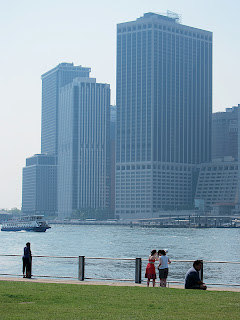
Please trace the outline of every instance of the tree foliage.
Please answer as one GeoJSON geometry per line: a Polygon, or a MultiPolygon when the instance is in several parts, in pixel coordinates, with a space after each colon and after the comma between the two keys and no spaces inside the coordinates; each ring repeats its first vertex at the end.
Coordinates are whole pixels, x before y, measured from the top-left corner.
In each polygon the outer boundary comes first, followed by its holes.
{"type": "Polygon", "coordinates": [[[15,207],[13,208],[5,211],[7,211],[7,212],[12,214],[15,215],[21,215],[22,213],[23,212],[19,209],[15,207]]]}

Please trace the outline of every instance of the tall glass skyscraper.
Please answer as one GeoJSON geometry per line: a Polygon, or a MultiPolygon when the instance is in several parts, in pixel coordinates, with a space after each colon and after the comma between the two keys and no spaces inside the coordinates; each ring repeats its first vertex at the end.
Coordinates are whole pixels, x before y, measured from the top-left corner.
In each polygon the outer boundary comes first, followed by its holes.
{"type": "Polygon", "coordinates": [[[58,149],[58,116],[59,96],[59,92],[60,88],[71,82],[74,78],[79,77],[85,77],[89,78],[90,68],[80,66],[76,66],[72,63],[61,63],[52,69],[42,75],[42,116],[41,139],[41,154],[52,154],[57,155],[58,149]]]}
{"type": "Polygon", "coordinates": [[[76,209],[109,209],[111,196],[110,181],[110,85],[97,83],[95,79],[88,77],[91,69],[80,66],[75,66],[71,63],[62,63],[42,75],[42,124],[41,147],[42,154],[36,155],[27,159],[26,166],[23,170],[23,213],[41,213],[49,215],[57,214],[61,218],[69,217],[76,209]]]}
{"type": "Polygon", "coordinates": [[[59,92],[62,87],[72,82],[75,77],[84,77],[89,78],[90,68],[85,68],[81,66],[76,66],[72,63],[62,63],[42,75],[42,117],[41,140],[41,150],[42,154],[31,157],[26,160],[26,166],[23,170],[22,189],[22,211],[25,213],[40,213],[48,215],[57,214],[57,167],[58,145],[58,136],[59,132],[58,128],[59,106],[59,92]],[[54,159],[54,165],[45,163],[47,158],[49,160],[54,159]]]}
{"type": "Polygon", "coordinates": [[[96,79],[92,78],[75,78],[73,82],[60,89],[59,104],[59,132],[58,155],[58,212],[60,219],[69,216],[74,210],[91,208],[96,209],[109,209],[110,205],[110,85],[106,84],[96,83],[96,79]]]}
{"type": "Polygon", "coordinates": [[[165,16],[152,13],[148,13],[134,21],[118,24],[117,29],[117,98],[116,167],[116,214],[125,217],[148,217],[157,216],[158,211],[167,208],[179,208],[191,204],[193,199],[192,187],[194,166],[200,163],[209,162],[211,158],[211,124],[212,102],[212,33],[180,24],[178,15],[165,16]]]}

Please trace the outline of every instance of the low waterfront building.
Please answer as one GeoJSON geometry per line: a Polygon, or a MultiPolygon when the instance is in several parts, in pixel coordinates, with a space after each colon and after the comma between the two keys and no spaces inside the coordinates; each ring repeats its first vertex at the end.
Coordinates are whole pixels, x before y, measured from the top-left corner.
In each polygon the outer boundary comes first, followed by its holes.
{"type": "Polygon", "coordinates": [[[222,161],[216,161],[211,163],[203,164],[199,165],[199,173],[195,197],[195,203],[204,202],[204,210],[210,210],[214,208],[214,212],[217,212],[216,206],[221,207],[221,209],[219,208],[218,212],[223,214],[228,213],[229,210],[227,208],[229,205],[232,208],[238,201],[237,191],[238,191],[237,185],[238,179],[238,162],[233,160],[233,158],[229,157],[222,161]]]}
{"type": "Polygon", "coordinates": [[[223,158],[227,156],[230,156],[238,160],[238,110],[240,105],[234,107],[230,108],[226,108],[226,112],[219,112],[213,113],[212,118],[212,159],[223,158]]]}
{"type": "Polygon", "coordinates": [[[117,165],[116,170],[116,207],[120,208],[116,212],[117,217],[121,212],[125,213],[124,217],[127,218],[152,217],[153,216],[158,217],[161,210],[172,210],[176,209],[180,210],[187,205],[191,205],[193,202],[193,197],[192,188],[194,172],[194,165],[170,163],[156,163],[151,164],[147,163],[141,164],[136,163],[134,164],[117,165]]]}
{"type": "Polygon", "coordinates": [[[53,216],[57,214],[57,172],[56,157],[43,154],[36,154],[31,157],[26,159],[26,167],[23,168],[22,185],[22,212],[25,214],[42,214],[48,216],[53,216]]]}

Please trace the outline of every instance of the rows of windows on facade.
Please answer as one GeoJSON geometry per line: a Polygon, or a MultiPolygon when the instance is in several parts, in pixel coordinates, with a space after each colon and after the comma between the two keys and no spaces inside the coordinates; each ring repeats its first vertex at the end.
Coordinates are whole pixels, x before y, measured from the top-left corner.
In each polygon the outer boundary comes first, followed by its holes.
{"type": "Polygon", "coordinates": [[[178,15],[168,11],[167,15],[147,13],[134,21],[117,24],[117,51],[116,106],[110,106],[110,84],[97,83],[89,74],[92,69],[68,63],[62,63],[42,75],[42,108],[41,153],[27,159],[23,174],[22,209],[24,213],[40,213],[62,219],[75,216],[79,217],[86,212],[97,219],[100,211],[105,218],[116,217],[122,219],[158,217],[163,213],[170,210],[192,209],[197,200],[202,200],[209,211],[216,203],[236,204],[237,180],[238,137],[238,107],[229,108],[225,112],[212,114],[212,32],[182,25],[178,15]],[[233,189],[224,191],[223,187],[229,183],[233,173],[236,185],[233,189]],[[207,174],[209,172],[215,185],[210,186],[207,174]],[[209,192],[205,192],[208,185],[209,192]]]}

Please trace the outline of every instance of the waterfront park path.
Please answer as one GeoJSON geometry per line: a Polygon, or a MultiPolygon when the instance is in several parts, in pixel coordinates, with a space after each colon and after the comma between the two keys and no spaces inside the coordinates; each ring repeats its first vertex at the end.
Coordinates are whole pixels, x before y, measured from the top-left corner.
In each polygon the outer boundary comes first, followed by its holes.
{"type": "MultiPolygon", "coordinates": [[[[119,286],[124,287],[122,286],[131,287],[146,287],[146,283],[137,284],[133,282],[118,281],[111,281],[107,280],[97,281],[87,280],[83,281],[75,280],[49,279],[45,279],[41,278],[33,277],[30,279],[18,277],[0,277],[0,281],[9,281],[24,282],[43,283],[66,284],[87,285],[98,285],[115,286],[119,286]]],[[[240,292],[240,287],[236,287],[226,286],[225,287],[221,286],[208,286],[207,290],[210,291],[225,291],[240,292]]],[[[183,285],[169,283],[167,287],[170,288],[180,289],[184,289],[183,285]]],[[[156,287],[160,286],[159,285],[159,281],[156,282],[156,287]]]]}

